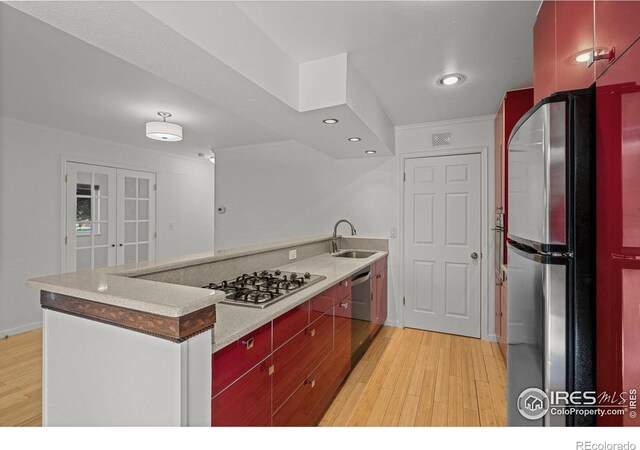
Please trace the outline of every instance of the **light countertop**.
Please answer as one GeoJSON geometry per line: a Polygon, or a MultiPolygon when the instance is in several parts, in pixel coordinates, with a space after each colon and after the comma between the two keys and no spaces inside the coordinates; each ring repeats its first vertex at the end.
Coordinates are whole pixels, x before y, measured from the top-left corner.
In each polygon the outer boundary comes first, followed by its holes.
{"type": "Polygon", "coordinates": [[[30,279],[26,282],[28,286],[37,289],[84,299],[106,304],[169,317],[180,317],[224,300],[225,296],[222,292],[201,288],[133,278],[145,274],[176,269],[271,251],[296,245],[308,244],[330,239],[329,234],[311,237],[290,239],[285,241],[222,250],[211,252],[160,259],[90,270],[86,270],[30,279]]]}
{"type": "Polygon", "coordinates": [[[284,271],[305,272],[325,276],[325,279],[263,309],[252,308],[234,305],[220,304],[216,305],[217,320],[214,330],[212,349],[213,353],[222,348],[322,292],[365,267],[386,256],[389,252],[379,251],[369,257],[360,259],[333,257],[328,253],[287,264],[277,268],[284,271]]]}

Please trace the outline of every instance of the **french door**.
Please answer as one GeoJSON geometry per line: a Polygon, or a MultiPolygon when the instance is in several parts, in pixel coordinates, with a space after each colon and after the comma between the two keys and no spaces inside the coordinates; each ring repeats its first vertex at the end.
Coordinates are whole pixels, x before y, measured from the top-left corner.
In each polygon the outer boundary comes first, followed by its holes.
{"type": "Polygon", "coordinates": [[[65,271],[73,271],[110,266],[124,263],[142,261],[155,258],[155,211],[156,207],[155,184],[155,174],[95,165],[67,162],[66,167],[66,182],[65,271]]]}

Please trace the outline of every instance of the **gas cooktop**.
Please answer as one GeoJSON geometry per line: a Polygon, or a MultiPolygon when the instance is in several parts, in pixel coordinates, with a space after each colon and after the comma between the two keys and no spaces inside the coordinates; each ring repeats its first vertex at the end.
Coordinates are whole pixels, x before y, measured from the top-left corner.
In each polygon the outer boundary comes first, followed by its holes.
{"type": "Polygon", "coordinates": [[[222,303],[257,308],[264,308],[326,278],[322,276],[308,273],[299,273],[276,270],[264,270],[250,274],[244,274],[233,280],[226,280],[219,283],[211,283],[203,288],[226,292],[226,299],[222,303]]]}

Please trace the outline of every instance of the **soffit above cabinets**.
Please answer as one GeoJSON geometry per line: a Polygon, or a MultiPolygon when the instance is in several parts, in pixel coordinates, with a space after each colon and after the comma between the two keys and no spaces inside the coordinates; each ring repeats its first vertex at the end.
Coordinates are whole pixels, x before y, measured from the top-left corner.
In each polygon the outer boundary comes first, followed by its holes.
{"type": "MultiPolygon", "coordinates": [[[[11,2],[12,6],[100,49],[275,133],[300,142],[336,158],[364,157],[363,146],[376,149],[379,155],[393,155],[395,150],[395,127],[345,53],[326,63],[300,65],[292,60],[231,2],[54,2],[11,2]],[[335,82],[322,85],[314,82],[314,78],[322,78],[323,70],[335,82]],[[327,116],[341,119],[338,124],[330,126],[321,123],[327,116]],[[357,144],[347,141],[352,136],[362,137],[363,141],[357,144]]],[[[189,133],[188,124],[184,124],[185,136],[189,133]]]]}
{"type": "MultiPolygon", "coordinates": [[[[376,150],[379,157],[395,154],[395,126],[494,113],[503,91],[531,84],[531,33],[525,32],[535,21],[535,2],[88,2],[8,2],[12,6],[114,57],[237,118],[235,132],[239,137],[217,142],[212,132],[210,147],[229,147],[282,140],[295,140],[335,158],[365,157],[364,150],[376,150]],[[469,77],[461,87],[439,88],[434,81],[445,72],[463,72],[469,77]],[[340,123],[328,126],[321,122],[327,118],[338,118],[340,123]],[[353,135],[363,139],[357,143],[347,141],[353,135]],[[246,134],[254,143],[241,138],[246,134]]],[[[190,134],[190,123],[181,123],[185,128],[185,142],[190,134]]]]}

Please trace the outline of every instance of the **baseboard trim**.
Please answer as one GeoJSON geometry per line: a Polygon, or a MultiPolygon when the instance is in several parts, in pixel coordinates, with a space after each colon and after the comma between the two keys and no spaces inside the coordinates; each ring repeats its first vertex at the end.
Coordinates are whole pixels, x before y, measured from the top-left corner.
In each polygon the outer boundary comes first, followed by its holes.
{"type": "Polygon", "coordinates": [[[4,338],[6,336],[10,336],[30,331],[37,329],[42,327],[42,321],[36,322],[18,327],[2,330],[0,330],[0,338],[4,338]]]}

